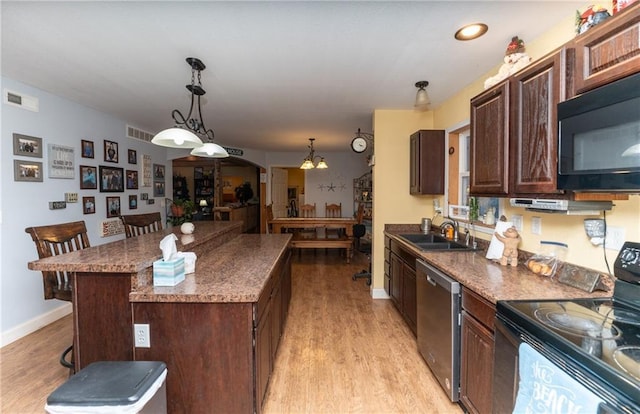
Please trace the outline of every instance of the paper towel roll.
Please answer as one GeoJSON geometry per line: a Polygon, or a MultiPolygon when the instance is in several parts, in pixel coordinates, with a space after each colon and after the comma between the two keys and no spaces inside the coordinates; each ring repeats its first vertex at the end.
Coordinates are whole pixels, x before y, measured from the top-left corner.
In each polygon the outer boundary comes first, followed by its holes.
{"type": "MultiPolygon", "coordinates": [[[[493,233],[489,247],[486,254],[486,259],[501,259],[504,249],[504,245],[493,233]]],[[[513,226],[513,223],[508,221],[497,221],[494,231],[502,235],[505,230],[513,226]]]]}

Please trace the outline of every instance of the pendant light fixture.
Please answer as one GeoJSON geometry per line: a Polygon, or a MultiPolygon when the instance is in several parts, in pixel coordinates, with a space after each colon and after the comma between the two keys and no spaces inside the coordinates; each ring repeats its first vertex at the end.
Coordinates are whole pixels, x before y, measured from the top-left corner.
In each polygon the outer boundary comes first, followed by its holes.
{"type": "Polygon", "coordinates": [[[201,96],[206,93],[201,84],[201,73],[206,67],[200,59],[192,57],[185,59],[192,70],[191,84],[185,87],[191,92],[191,103],[189,111],[186,117],[177,109],[172,110],[172,116],[176,125],[172,128],[166,129],[155,135],[151,142],[157,145],[173,148],[194,148],[191,154],[199,156],[219,158],[228,157],[228,153],[220,146],[212,142],[214,138],[214,133],[212,129],[207,129],[202,118],[201,103],[201,96]],[[204,145],[200,137],[204,137],[207,141],[204,145]]]}
{"type": "Polygon", "coordinates": [[[315,151],[313,145],[315,138],[309,138],[310,144],[308,147],[310,149],[310,153],[305,158],[299,169],[314,169],[312,168],[324,169],[329,168],[323,157],[315,155],[315,151]],[[315,158],[321,158],[317,165],[314,162],[315,158]]]}
{"type": "Polygon", "coordinates": [[[419,81],[414,84],[418,89],[416,96],[414,107],[419,110],[427,110],[430,104],[430,100],[425,88],[429,85],[429,81],[419,81]]]}

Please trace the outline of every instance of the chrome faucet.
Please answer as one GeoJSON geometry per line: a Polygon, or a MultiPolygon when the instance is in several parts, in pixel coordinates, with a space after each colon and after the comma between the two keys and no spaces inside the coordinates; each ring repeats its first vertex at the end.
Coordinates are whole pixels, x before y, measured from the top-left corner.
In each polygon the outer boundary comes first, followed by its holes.
{"type": "Polygon", "coordinates": [[[440,227],[441,227],[442,231],[443,231],[448,227],[450,226],[453,230],[453,237],[454,241],[458,241],[458,231],[459,227],[457,221],[449,217],[445,217],[447,218],[444,218],[443,222],[440,227]]]}

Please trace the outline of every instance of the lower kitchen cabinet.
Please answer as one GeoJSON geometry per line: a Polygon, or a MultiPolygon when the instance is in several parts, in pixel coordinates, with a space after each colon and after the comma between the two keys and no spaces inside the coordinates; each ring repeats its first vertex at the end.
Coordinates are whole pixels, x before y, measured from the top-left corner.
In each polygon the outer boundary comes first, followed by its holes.
{"type": "Polygon", "coordinates": [[[391,249],[390,258],[390,296],[394,304],[402,316],[414,335],[416,335],[417,319],[416,275],[415,265],[416,257],[407,250],[403,249],[400,244],[390,240],[391,249]]]}
{"type": "Polygon", "coordinates": [[[494,353],[494,328],[495,306],[467,288],[463,288],[462,301],[461,348],[460,400],[469,413],[488,414],[492,412],[493,357],[494,353]]]}

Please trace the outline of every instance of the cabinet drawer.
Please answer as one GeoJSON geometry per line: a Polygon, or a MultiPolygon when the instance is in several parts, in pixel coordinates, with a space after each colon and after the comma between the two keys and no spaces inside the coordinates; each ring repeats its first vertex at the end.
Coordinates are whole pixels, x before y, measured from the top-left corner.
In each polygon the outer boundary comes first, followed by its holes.
{"type": "Polygon", "coordinates": [[[484,325],[492,332],[494,331],[494,322],[496,311],[495,306],[474,292],[466,288],[463,288],[462,301],[462,308],[484,325]]]}

